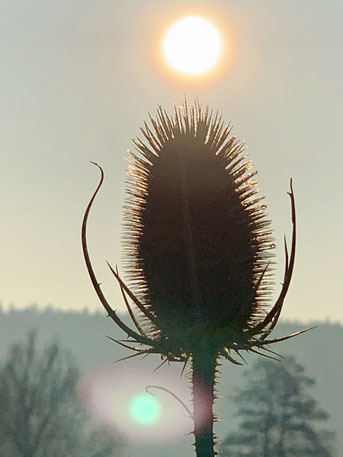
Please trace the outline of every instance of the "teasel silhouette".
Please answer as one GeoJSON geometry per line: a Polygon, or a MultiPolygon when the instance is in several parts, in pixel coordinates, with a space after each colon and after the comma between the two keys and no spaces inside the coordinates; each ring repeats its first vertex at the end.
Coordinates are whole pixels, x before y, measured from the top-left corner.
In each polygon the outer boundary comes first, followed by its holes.
{"type": "Polygon", "coordinates": [[[221,117],[207,108],[203,109],[198,101],[188,108],[186,100],[181,107],[175,107],[171,117],[162,107],[158,108],[156,120],[150,116],[151,126],[146,123],[141,130],[144,139],[134,139],[136,151],[130,153],[124,212],[123,245],[124,249],[123,262],[129,282],[125,283],[115,268],[108,264],[120,287],[123,299],[133,323],[134,329],[125,324],[105,298],[94,272],[88,250],[86,236],[88,215],[104,178],[102,167],[100,182],[85,212],[82,229],[82,241],[85,260],[93,286],[102,304],[110,317],[128,336],[127,340],[113,340],[134,352],[126,358],[159,353],[164,362],[183,362],[183,371],[189,362],[191,373],[195,446],[197,457],[211,457],[215,456],[213,424],[215,420],[213,409],[218,368],[223,357],[237,366],[242,364],[244,351],[263,354],[269,358],[277,355],[269,346],[300,334],[308,329],[280,338],[268,338],[278,321],[293,273],[296,243],[296,220],[294,195],[291,180],[289,192],[293,227],[290,254],[285,240],[285,269],[282,287],[276,302],[271,306],[270,299],[273,284],[273,238],[263,199],[259,194],[252,165],[244,153],[244,144],[231,134],[231,124],[225,126],[221,117]]]}

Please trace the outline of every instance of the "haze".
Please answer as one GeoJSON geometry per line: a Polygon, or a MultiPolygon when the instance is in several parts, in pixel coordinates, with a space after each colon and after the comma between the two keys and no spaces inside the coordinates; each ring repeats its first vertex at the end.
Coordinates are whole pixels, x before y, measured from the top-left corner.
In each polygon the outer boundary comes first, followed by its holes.
{"type": "Polygon", "coordinates": [[[0,98],[0,157],[1,246],[0,297],[5,310],[12,304],[19,308],[35,303],[42,308],[49,304],[62,309],[100,309],[86,272],[80,248],[80,225],[84,209],[98,181],[98,170],[88,162],[96,161],[105,169],[106,181],[92,214],[89,229],[90,248],[98,274],[111,301],[119,309],[122,305],[119,291],[106,267],[105,260],[120,264],[120,233],[127,151],[149,111],[154,114],[159,102],[170,112],[174,103],[181,103],[186,93],[189,102],[195,97],[222,113],[226,121],[233,121],[234,134],[245,140],[255,167],[261,170],[259,180],[275,230],[278,256],[277,292],[283,271],[283,234],[290,235],[289,180],[293,176],[297,207],[299,233],[295,274],[282,318],[307,321],[329,319],[343,323],[342,290],[342,190],[341,186],[342,152],[341,132],[342,128],[343,32],[341,25],[343,5],[339,0],[267,1],[168,1],[161,3],[156,0],[116,2],[107,0],[42,1],[0,0],[0,98]],[[207,15],[226,27],[234,51],[225,71],[200,84],[168,74],[158,56],[159,37],[166,25],[182,15],[207,15]]]}

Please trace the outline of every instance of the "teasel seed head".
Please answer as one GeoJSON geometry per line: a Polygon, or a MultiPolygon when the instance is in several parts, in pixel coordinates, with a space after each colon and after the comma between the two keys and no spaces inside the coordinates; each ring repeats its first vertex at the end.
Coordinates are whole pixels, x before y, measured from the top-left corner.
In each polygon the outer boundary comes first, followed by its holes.
{"type": "Polygon", "coordinates": [[[143,304],[154,314],[159,329],[171,339],[176,338],[186,350],[192,351],[192,346],[199,344],[199,338],[207,338],[212,346],[218,349],[225,343],[225,334],[238,335],[259,320],[265,312],[270,290],[271,281],[270,262],[273,256],[273,239],[271,235],[270,222],[266,217],[266,207],[261,203],[255,178],[256,171],[251,171],[251,163],[244,154],[244,144],[231,134],[231,126],[224,127],[222,120],[207,109],[203,111],[198,103],[189,109],[185,102],[181,108],[175,108],[174,117],[170,117],[159,107],[156,120],[151,119],[153,131],[146,124],[142,131],[146,141],[135,139],[137,152],[130,155],[129,174],[127,182],[127,196],[124,214],[124,265],[133,291],[143,304]],[[257,291],[256,286],[261,275],[265,271],[264,278],[257,291]]]}
{"type": "Polygon", "coordinates": [[[231,124],[226,126],[220,116],[201,106],[197,100],[189,109],[186,100],[181,107],[175,107],[171,117],[159,106],[155,120],[150,116],[150,127],[146,122],[141,130],[143,137],[134,139],[136,151],[130,152],[123,225],[123,264],[129,284],[123,282],[118,271],[110,267],[119,284],[126,305],[137,331],[126,327],[106,300],[97,281],[90,261],[86,239],[86,227],[89,212],[103,179],[103,170],[100,183],[85,213],[82,237],[84,254],[93,285],[108,313],[130,338],[149,349],[131,348],[138,353],[161,353],[168,360],[187,361],[200,345],[208,348],[209,352],[222,356],[234,363],[241,364],[231,356],[233,351],[241,357],[240,350],[267,350],[268,345],[295,335],[272,340],[267,338],[278,320],[294,268],[296,231],[294,194],[291,181],[291,200],[293,231],[290,255],[285,241],[286,264],[282,289],[274,305],[270,306],[273,277],[274,240],[264,204],[258,190],[255,172],[246,156],[244,143],[231,134],[231,124]],[[137,309],[135,314],[130,303],[137,309]]]}

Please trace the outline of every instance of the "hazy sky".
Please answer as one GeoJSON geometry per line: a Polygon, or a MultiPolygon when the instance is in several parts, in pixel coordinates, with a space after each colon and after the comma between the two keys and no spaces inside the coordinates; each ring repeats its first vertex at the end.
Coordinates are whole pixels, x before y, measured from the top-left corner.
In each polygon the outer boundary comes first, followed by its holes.
{"type": "Polygon", "coordinates": [[[186,1],[128,0],[124,1],[94,0],[0,0],[0,166],[1,247],[0,298],[5,308],[12,304],[20,308],[36,302],[41,308],[49,304],[65,309],[101,309],[87,276],[81,253],[80,228],[83,211],[98,180],[98,171],[88,161],[96,161],[105,168],[106,181],[91,218],[89,229],[90,250],[105,291],[118,308],[122,306],[117,287],[107,270],[104,259],[120,263],[120,230],[127,150],[148,112],[154,113],[158,102],[170,111],[174,103],[181,103],[186,93],[190,101],[196,96],[204,103],[220,111],[226,120],[233,122],[235,134],[246,141],[251,159],[260,171],[260,187],[266,198],[278,245],[278,285],[283,271],[282,236],[290,234],[289,177],[293,177],[296,196],[299,233],[295,274],[283,314],[284,318],[306,320],[327,319],[343,322],[342,265],[342,158],[343,4],[341,0],[236,0],[186,1]],[[167,24],[185,15],[202,15],[218,23],[231,47],[232,58],[225,72],[200,84],[167,74],[156,55],[162,32],[167,24]]]}

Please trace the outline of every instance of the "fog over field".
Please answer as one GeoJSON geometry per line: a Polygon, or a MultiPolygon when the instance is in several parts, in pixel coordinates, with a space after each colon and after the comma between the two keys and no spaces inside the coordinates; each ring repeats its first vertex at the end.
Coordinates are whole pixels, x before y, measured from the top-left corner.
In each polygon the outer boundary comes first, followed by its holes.
{"type": "MultiPolygon", "coordinates": [[[[10,343],[24,340],[26,334],[30,329],[37,328],[39,345],[44,346],[54,338],[64,347],[70,349],[83,375],[90,379],[96,375],[109,385],[102,403],[106,404],[119,390],[121,396],[132,381],[136,384],[135,389],[139,392],[143,392],[147,383],[161,385],[179,393],[185,402],[190,399],[187,383],[180,380],[181,364],[165,365],[153,375],[153,370],[160,364],[161,359],[155,355],[143,360],[133,359],[114,364],[119,358],[129,355],[129,351],[107,339],[105,334],[120,339],[124,336],[111,320],[102,314],[90,314],[86,312],[62,312],[52,309],[42,312],[32,309],[16,310],[0,314],[0,356],[3,361],[10,343]]],[[[341,391],[341,381],[343,377],[343,362],[338,349],[343,343],[343,327],[329,322],[316,322],[317,328],[286,342],[280,343],[274,347],[279,353],[294,356],[306,369],[307,375],[317,380],[312,395],[330,415],[329,427],[337,432],[337,457],[342,453],[343,443],[340,432],[343,428],[343,407],[341,391]]],[[[234,387],[244,385],[242,374],[245,368],[225,363],[220,368],[219,393],[222,397],[215,408],[221,421],[215,424],[216,432],[221,440],[237,426],[237,418],[233,417],[234,409],[231,398],[234,387]]],[[[140,440],[138,445],[129,440],[123,448],[124,455],[137,457],[160,456],[162,452],[167,457],[171,457],[177,453],[187,456],[192,456],[194,451],[190,444],[193,440],[191,436],[184,436],[182,430],[174,442],[162,441],[150,431],[152,439],[140,440]]],[[[167,394],[156,392],[160,399],[166,403],[177,423],[185,420],[184,410],[172,399],[168,398],[167,394]]],[[[306,328],[305,324],[282,321],[272,335],[281,336],[306,328]]],[[[260,357],[254,354],[246,356],[249,368],[260,357]]],[[[118,420],[118,413],[113,413],[115,420],[118,420]]]]}

